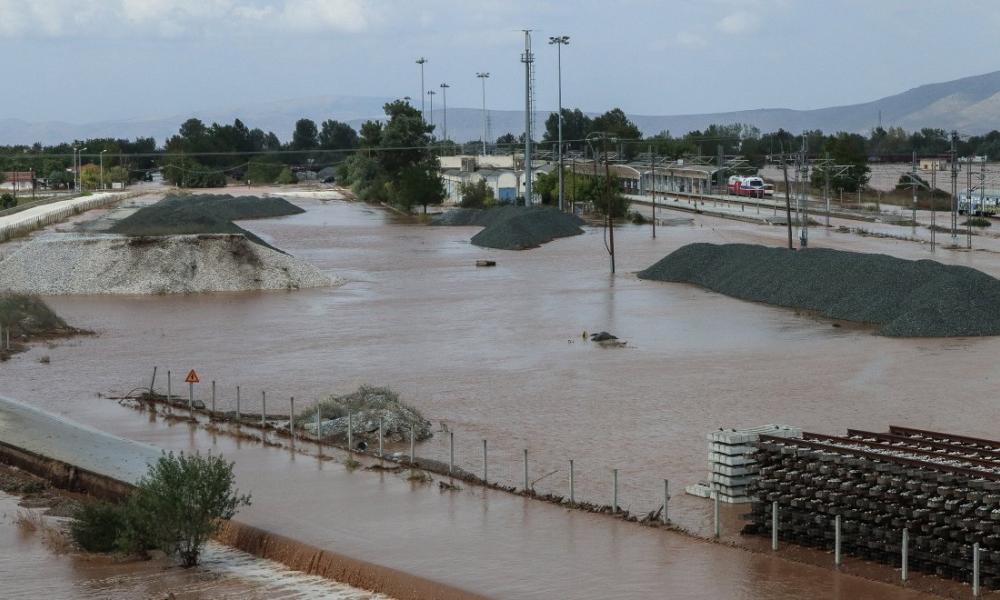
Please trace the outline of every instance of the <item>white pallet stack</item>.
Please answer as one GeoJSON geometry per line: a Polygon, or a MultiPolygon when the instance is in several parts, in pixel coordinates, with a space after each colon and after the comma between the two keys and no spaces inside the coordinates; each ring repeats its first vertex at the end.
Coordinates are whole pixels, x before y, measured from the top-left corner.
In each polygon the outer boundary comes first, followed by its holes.
{"type": "Polygon", "coordinates": [[[753,443],[757,441],[760,435],[768,435],[786,438],[797,438],[802,436],[801,429],[785,425],[769,424],[762,426],[744,429],[721,429],[707,435],[709,446],[709,471],[708,480],[686,487],[687,493],[706,498],[718,493],[720,502],[733,503],[749,503],[754,499],[747,494],[747,485],[756,477],[757,471],[756,463],[749,455],[754,450],[753,443]]]}

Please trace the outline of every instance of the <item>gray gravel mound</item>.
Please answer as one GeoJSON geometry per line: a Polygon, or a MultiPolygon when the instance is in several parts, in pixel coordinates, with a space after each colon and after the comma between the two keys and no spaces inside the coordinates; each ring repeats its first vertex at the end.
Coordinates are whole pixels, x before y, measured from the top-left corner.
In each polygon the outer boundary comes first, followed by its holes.
{"type": "Polygon", "coordinates": [[[485,228],[471,238],[471,243],[483,247],[510,250],[521,250],[534,248],[557,238],[583,234],[580,225],[584,222],[577,216],[565,213],[551,207],[524,207],[505,206],[489,209],[453,209],[432,220],[432,225],[481,226],[485,228]]]}
{"type": "Polygon", "coordinates": [[[1000,329],[1000,281],[973,268],[946,265],[930,260],[911,261],[880,254],[868,254],[826,249],[811,249],[800,251],[745,244],[718,245],[698,243],[684,246],[638,274],[641,279],[690,283],[736,298],[813,311],[824,317],[875,325],[879,334],[897,337],[943,337],[999,335],[1000,329]]]}
{"type": "MultiPolygon", "coordinates": [[[[320,436],[325,439],[346,440],[348,431],[348,419],[350,419],[352,434],[357,440],[377,441],[380,419],[382,424],[384,440],[396,442],[408,440],[412,427],[417,441],[432,438],[431,424],[417,410],[401,401],[397,393],[386,387],[363,385],[353,393],[341,396],[331,396],[319,403],[320,419],[320,436]]],[[[296,422],[310,433],[315,434],[316,430],[315,422],[317,407],[311,407],[297,417],[296,422]]]]}

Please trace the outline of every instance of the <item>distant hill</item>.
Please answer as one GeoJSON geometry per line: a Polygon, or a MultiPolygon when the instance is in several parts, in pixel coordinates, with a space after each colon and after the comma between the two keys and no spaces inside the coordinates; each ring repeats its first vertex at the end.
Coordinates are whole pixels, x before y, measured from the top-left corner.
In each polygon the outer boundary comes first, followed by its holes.
{"type": "MultiPolygon", "coordinates": [[[[720,113],[662,116],[629,114],[645,135],[667,130],[677,136],[716,123],[745,123],[754,125],[766,132],[781,128],[796,132],[806,129],[820,129],[827,132],[843,131],[864,132],[877,124],[880,110],[883,126],[899,126],[909,130],[931,127],[976,134],[1000,128],[1000,71],[941,83],[929,84],[867,103],[808,110],[769,108],[720,113]]],[[[289,139],[296,119],[306,117],[319,121],[330,118],[348,122],[356,127],[367,118],[379,118],[382,114],[382,105],[391,98],[325,96],[254,104],[223,109],[196,111],[190,115],[81,124],[54,122],[28,123],[14,119],[0,119],[0,144],[41,142],[50,143],[100,136],[128,137],[153,136],[160,142],[176,132],[181,122],[192,115],[208,122],[229,122],[238,117],[249,126],[273,131],[283,140],[289,139]]],[[[448,136],[458,141],[479,140],[482,134],[482,112],[475,108],[448,108],[448,136]]],[[[489,111],[493,138],[507,132],[519,135],[524,129],[524,111],[489,111]]],[[[443,110],[435,109],[433,118],[440,136],[443,122],[443,110]]],[[[536,129],[541,130],[549,111],[540,111],[536,116],[536,129]]]]}

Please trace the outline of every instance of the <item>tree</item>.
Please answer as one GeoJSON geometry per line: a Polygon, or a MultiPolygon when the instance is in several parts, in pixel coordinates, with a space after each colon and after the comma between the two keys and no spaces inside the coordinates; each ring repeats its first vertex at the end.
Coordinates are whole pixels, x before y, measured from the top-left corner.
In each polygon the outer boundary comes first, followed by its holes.
{"type": "Polygon", "coordinates": [[[496,146],[509,149],[514,146],[518,144],[518,138],[512,133],[508,132],[498,137],[495,142],[496,146]]]}
{"type": "Polygon", "coordinates": [[[358,133],[348,124],[333,120],[325,120],[321,125],[321,129],[318,140],[320,148],[327,150],[333,150],[352,149],[358,147],[359,143],[358,133]]]}
{"type": "Polygon", "coordinates": [[[428,204],[441,204],[445,196],[445,190],[442,179],[438,173],[437,165],[428,162],[406,167],[400,172],[396,193],[396,202],[407,211],[411,210],[413,206],[420,205],[424,208],[422,213],[426,214],[428,204]]]}
{"type": "MultiPolygon", "coordinates": [[[[562,108],[563,120],[563,141],[570,148],[579,148],[583,146],[586,135],[594,130],[593,120],[578,108],[574,109],[562,108]]],[[[557,113],[551,113],[545,122],[545,131],[542,142],[558,142],[558,118],[557,113]]]]}
{"type": "Polygon", "coordinates": [[[633,140],[637,140],[642,138],[641,133],[637,126],[630,120],[620,108],[615,108],[593,119],[593,131],[604,132],[620,139],[633,140]]]}
{"type": "Polygon", "coordinates": [[[310,119],[299,119],[296,123],[290,147],[293,150],[311,150],[319,147],[318,131],[315,122],[310,119]]]}
{"type": "Polygon", "coordinates": [[[475,182],[464,182],[459,185],[460,205],[463,208],[488,208],[494,204],[494,194],[492,188],[489,187],[483,178],[475,182]]]}
{"type": "MultiPolygon", "coordinates": [[[[841,189],[847,192],[854,192],[866,185],[869,179],[870,169],[867,164],[866,139],[860,135],[851,133],[841,132],[826,141],[823,149],[837,165],[850,165],[843,173],[831,176],[830,184],[833,189],[841,189]]],[[[816,170],[811,179],[813,187],[823,187],[826,182],[823,170],[816,170]]]]}
{"type": "Polygon", "coordinates": [[[549,205],[558,203],[558,169],[549,173],[537,172],[533,186],[534,193],[538,194],[541,199],[542,204],[549,205]]]}
{"type": "Polygon", "coordinates": [[[93,164],[84,164],[80,170],[80,180],[82,189],[95,189],[99,186],[100,180],[100,166],[93,164]]]}
{"type": "Polygon", "coordinates": [[[204,543],[217,532],[222,521],[231,519],[241,507],[250,505],[250,497],[234,490],[233,464],[213,455],[168,453],[162,456],[139,482],[135,491],[128,500],[126,536],[132,537],[131,544],[158,548],[169,554],[178,556],[185,567],[197,566],[204,543]]]}

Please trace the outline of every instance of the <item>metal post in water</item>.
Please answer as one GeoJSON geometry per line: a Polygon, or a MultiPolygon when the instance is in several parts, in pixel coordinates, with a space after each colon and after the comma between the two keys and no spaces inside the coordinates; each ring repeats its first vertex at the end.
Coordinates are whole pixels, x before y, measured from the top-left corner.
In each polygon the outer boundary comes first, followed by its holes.
{"type": "Polygon", "coordinates": [[[978,542],[973,544],[973,573],[972,590],[974,598],[980,596],[980,546],[978,542]]]}
{"type": "Polygon", "coordinates": [[[295,435],[294,422],[295,418],[294,397],[290,397],[290,411],[289,428],[289,432],[293,446],[295,441],[295,435]]]}
{"type": "Polygon", "coordinates": [[[349,452],[354,452],[353,441],[353,423],[352,425],[353,418],[350,410],[348,413],[348,429],[347,433],[348,439],[348,446],[349,452]]]}
{"type": "Polygon", "coordinates": [[[410,464],[412,465],[416,464],[415,457],[415,429],[411,423],[410,432],[410,464]]]}
{"type": "Polygon", "coordinates": [[[718,490],[714,490],[714,495],[713,515],[714,519],[714,537],[719,538],[721,533],[720,512],[720,499],[718,490]]]}
{"type": "Polygon", "coordinates": [[[483,438],[482,442],[483,450],[483,465],[482,473],[483,471],[482,480],[484,483],[488,483],[488,475],[487,444],[487,440],[483,438]]]}
{"type": "Polygon", "coordinates": [[[909,541],[908,530],[904,528],[902,532],[901,551],[901,580],[905,582],[908,578],[908,543],[909,541]]]}
{"type": "Polygon", "coordinates": [[[261,423],[262,431],[266,426],[266,391],[262,391],[262,402],[261,419],[261,423]]]}
{"type": "Polygon", "coordinates": [[[150,393],[150,397],[152,397],[154,393],[157,370],[157,368],[158,367],[154,366],[150,385],[149,390],[150,393]]]}
{"type": "Polygon", "coordinates": [[[528,450],[524,448],[523,453],[523,488],[526,494],[529,490],[528,467],[528,450]]]}
{"type": "Polygon", "coordinates": [[[212,379],[211,384],[211,410],[214,417],[216,410],[216,381],[212,379]]]}
{"type": "Polygon", "coordinates": [[[236,414],[235,412],[236,423],[239,424],[240,422],[240,398],[241,400],[240,391],[240,386],[236,386],[236,414]]]}
{"type": "Polygon", "coordinates": [[[835,565],[839,567],[842,563],[841,544],[841,515],[835,515],[835,565]]]}
{"type": "Polygon", "coordinates": [[[668,524],[668,504],[670,496],[669,495],[669,483],[667,479],[664,479],[663,498],[663,508],[661,516],[661,520],[663,524],[668,524]]]}
{"type": "Polygon", "coordinates": [[[773,500],[772,507],[772,550],[778,550],[778,502],[773,500]]]}
{"type": "Polygon", "coordinates": [[[318,399],[316,402],[316,433],[317,445],[321,454],[322,448],[321,415],[320,402],[318,399]]]}
{"type": "Polygon", "coordinates": [[[569,463],[569,496],[571,504],[575,504],[575,479],[574,460],[570,458],[569,463]]]}
{"type": "Polygon", "coordinates": [[[450,450],[449,459],[449,475],[453,474],[454,464],[454,433],[449,431],[449,452],[450,450]]]}
{"type": "Polygon", "coordinates": [[[194,411],[193,402],[193,383],[189,383],[189,416],[193,418],[193,409],[194,411]]]}
{"type": "Polygon", "coordinates": [[[171,372],[169,369],[167,372],[167,402],[169,406],[171,399],[171,372]]]}
{"type": "Polygon", "coordinates": [[[613,469],[613,487],[612,510],[613,514],[617,513],[618,507],[618,468],[613,469]]]}
{"type": "Polygon", "coordinates": [[[379,445],[378,450],[378,454],[380,458],[384,456],[384,441],[383,424],[383,420],[380,416],[379,423],[379,434],[378,441],[379,445]]]}

